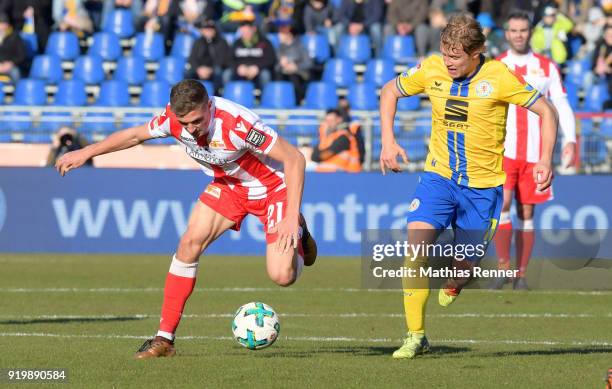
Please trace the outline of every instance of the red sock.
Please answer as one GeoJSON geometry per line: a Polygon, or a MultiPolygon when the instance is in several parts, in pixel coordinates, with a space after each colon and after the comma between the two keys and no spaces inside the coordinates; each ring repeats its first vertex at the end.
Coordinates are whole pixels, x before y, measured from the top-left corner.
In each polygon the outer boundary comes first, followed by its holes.
{"type": "Polygon", "coordinates": [[[192,264],[188,264],[180,261],[174,255],[166,280],[164,291],[164,299],[161,313],[161,317],[158,335],[168,339],[172,341],[174,338],[174,334],[181,318],[185,303],[191,294],[195,284],[198,262],[192,264]]]}
{"type": "Polygon", "coordinates": [[[501,220],[504,218],[500,218],[500,223],[497,230],[496,234],[494,238],[495,245],[498,258],[498,268],[504,270],[509,270],[510,266],[510,255],[512,235],[512,225],[511,221],[508,216],[507,220],[501,220]]]}
{"type": "Polygon", "coordinates": [[[535,234],[533,230],[533,220],[526,220],[522,222],[521,228],[516,231],[515,240],[516,238],[517,256],[517,262],[518,276],[521,277],[525,276],[527,268],[531,255],[535,239],[535,234]]]}

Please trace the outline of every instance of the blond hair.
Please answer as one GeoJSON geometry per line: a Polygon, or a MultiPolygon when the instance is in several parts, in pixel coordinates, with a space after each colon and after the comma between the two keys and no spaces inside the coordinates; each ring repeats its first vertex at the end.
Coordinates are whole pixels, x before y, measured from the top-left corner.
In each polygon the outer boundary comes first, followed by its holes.
{"type": "Polygon", "coordinates": [[[483,33],[480,25],[471,15],[464,13],[459,13],[451,17],[448,23],[441,33],[441,45],[446,48],[452,48],[450,49],[460,48],[469,55],[479,52],[484,52],[486,38],[483,33]]]}

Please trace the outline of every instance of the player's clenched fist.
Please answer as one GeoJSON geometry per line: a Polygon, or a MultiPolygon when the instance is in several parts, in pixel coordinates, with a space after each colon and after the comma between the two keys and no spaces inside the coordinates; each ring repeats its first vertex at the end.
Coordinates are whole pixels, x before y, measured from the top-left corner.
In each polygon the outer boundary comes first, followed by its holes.
{"type": "Polygon", "coordinates": [[[73,151],[65,154],[56,161],[55,166],[56,170],[63,176],[69,171],[79,167],[86,163],[86,162],[90,157],[85,149],[73,151]]]}
{"type": "Polygon", "coordinates": [[[398,155],[402,157],[404,163],[408,163],[408,158],[406,153],[404,149],[396,143],[394,142],[387,144],[383,144],[380,159],[380,165],[382,173],[385,174],[387,167],[394,172],[399,172],[401,170],[397,161],[398,155]]]}
{"type": "Polygon", "coordinates": [[[552,167],[550,162],[540,160],[540,161],[536,163],[533,169],[533,173],[534,181],[536,182],[538,191],[543,191],[550,187],[552,180],[553,176],[552,171],[552,167]]]}

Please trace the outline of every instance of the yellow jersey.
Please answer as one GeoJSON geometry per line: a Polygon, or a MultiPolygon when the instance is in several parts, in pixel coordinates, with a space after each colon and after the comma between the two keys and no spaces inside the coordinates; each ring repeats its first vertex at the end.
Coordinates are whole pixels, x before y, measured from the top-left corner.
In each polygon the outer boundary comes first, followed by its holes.
{"type": "Polygon", "coordinates": [[[478,188],[488,188],[503,185],[506,177],[502,167],[507,113],[509,103],[529,108],[541,95],[520,76],[510,71],[504,63],[481,56],[481,61],[473,76],[456,79],[451,78],[440,55],[432,55],[415,67],[403,73],[396,78],[396,85],[401,94],[405,96],[427,93],[432,103],[432,129],[425,169],[450,179],[460,185],[478,188]]]}

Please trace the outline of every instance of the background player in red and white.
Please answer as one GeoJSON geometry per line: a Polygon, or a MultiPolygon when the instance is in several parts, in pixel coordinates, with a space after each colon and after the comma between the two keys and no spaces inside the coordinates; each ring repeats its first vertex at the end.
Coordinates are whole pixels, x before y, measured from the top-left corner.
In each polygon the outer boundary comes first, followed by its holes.
{"type": "MultiPolygon", "coordinates": [[[[510,268],[510,253],[513,228],[510,217],[510,210],[513,194],[517,201],[517,214],[519,221],[515,236],[517,259],[518,278],[514,279],[513,288],[518,289],[527,289],[525,278],[526,271],[534,243],[533,218],[535,205],[549,200],[553,197],[552,186],[541,192],[533,178],[533,166],[540,158],[541,141],[540,118],[526,109],[511,104],[508,111],[503,168],[507,176],[504,186],[504,203],[495,240],[500,269],[510,268]]],[[[497,58],[506,64],[509,68],[522,77],[542,94],[548,97],[558,112],[560,125],[563,135],[562,161],[567,168],[574,163],[576,144],[574,115],[567,98],[557,66],[547,57],[534,53],[529,46],[531,27],[529,15],[521,11],[516,11],[509,16],[506,26],[505,36],[510,48],[497,58]]],[[[491,288],[500,289],[507,280],[501,278],[493,281],[491,288]]]]}
{"type": "Polygon", "coordinates": [[[254,112],[223,98],[209,96],[201,83],[195,80],[183,80],[172,88],[168,105],[163,113],[155,117],[147,124],[116,132],[100,142],[77,151],[66,154],[56,162],[56,167],[62,176],[72,169],[80,167],[90,158],[135,146],[148,139],[172,136],[185,147],[186,153],[200,164],[205,173],[215,178],[200,195],[190,217],[187,228],[181,238],[166,279],[159,331],[154,339],[148,339],[135,356],[141,359],[175,355],[174,338],[186,301],[194,288],[199,256],[209,245],[228,229],[239,230],[241,222],[248,213],[257,216],[265,226],[267,246],[266,255],[268,276],[278,285],[287,286],[295,282],[303,267],[312,265],[316,258],[316,244],[308,232],[305,222],[299,211],[303,192],[305,161],[301,153],[262,121],[254,112]]]}

